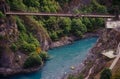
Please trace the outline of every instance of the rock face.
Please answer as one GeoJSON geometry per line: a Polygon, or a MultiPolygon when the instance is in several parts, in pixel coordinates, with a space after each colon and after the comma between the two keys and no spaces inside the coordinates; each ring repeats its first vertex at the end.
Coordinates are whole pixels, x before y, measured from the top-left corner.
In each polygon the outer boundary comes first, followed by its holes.
{"type": "Polygon", "coordinates": [[[73,36],[69,37],[65,36],[67,37],[62,37],[59,41],[53,42],[51,46],[49,47],[52,48],[53,48],[65,45],[70,44],[77,39],[77,38],[73,36]]]}
{"type": "Polygon", "coordinates": [[[106,64],[110,59],[106,57],[101,54],[104,50],[111,50],[111,49],[115,51],[117,50],[117,47],[120,41],[120,32],[119,28],[117,29],[105,29],[101,32],[103,33],[99,35],[99,38],[97,42],[93,48],[92,48],[88,54],[87,58],[85,59],[83,63],[79,66],[77,70],[74,71],[70,74],[75,74],[75,75],[79,73],[80,74],[84,74],[84,77],[87,79],[94,79],[94,78],[96,75],[97,74],[104,68],[106,64]]]}
{"type": "MultiPolygon", "coordinates": [[[[42,67],[37,67],[29,69],[23,69],[23,65],[28,56],[29,55],[27,55],[21,51],[15,51],[17,52],[12,51],[11,45],[18,40],[20,32],[18,29],[18,27],[16,23],[15,18],[12,16],[7,16],[4,18],[0,18],[0,75],[12,75],[18,73],[24,73],[36,71],[42,67]]],[[[51,40],[45,29],[41,26],[36,23],[38,21],[35,21],[30,18],[26,16],[21,17],[21,18],[24,22],[25,20],[26,25],[28,25],[30,30],[39,41],[41,44],[42,50],[48,50],[51,44],[51,40]],[[34,29],[31,28],[35,27],[34,28],[34,29]],[[31,25],[32,24],[34,25],[31,25]]],[[[2,6],[1,6],[0,6],[0,10],[3,11],[3,10],[2,6]]],[[[0,3],[0,5],[3,5],[1,3],[0,3]]],[[[4,2],[4,1],[5,0],[1,1],[4,2]]]]}
{"type": "Polygon", "coordinates": [[[73,43],[74,41],[86,38],[93,37],[99,37],[101,35],[103,28],[99,29],[94,32],[89,33],[85,33],[80,39],[80,37],[72,36],[67,37],[69,36],[63,37],[59,40],[51,43],[50,48],[53,48],[65,45],[73,43]]]}
{"type": "Polygon", "coordinates": [[[37,24],[37,21],[34,20],[27,16],[21,16],[20,18],[25,22],[23,23],[29,27],[25,27],[28,29],[34,34],[39,41],[41,45],[43,50],[48,50],[49,49],[52,42],[45,28],[37,24]],[[34,28],[34,29],[33,30],[33,28],[34,28]]]}
{"type": "MultiPolygon", "coordinates": [[[[23,53],[20,51],[15,51],[17,52],[12,51],[10,47],[11,47],[11,44],[17,41],[19,37],[19,33],[17,24],[14,21],[10,15],[8,18],[7,16],[7,20],[3,19],[0,19],[1,23],[0,21],[0,75],[11,75],[19,73],[26,73],[36,71],[40,69],[42,65],[37,67],[25,69],[23,69],[23,65],[28,56],[27,54],[23,53]]],[[[43,40],[41,36],[39,39],[44,41],[42,41],[43,44],[41,45],[45,48],[42,48],[45,50],[49,48],[50,47],[46,47],[49,46],[49,41],[46,36],[46,39],[44,36],[43,40]]],[[[41,35],[43,34],[39,33],[37,34],[41,34],[41,35]]]]}
{"type": "Polygon", "coordinates": [[[14,53],[10,48],[11,44],[16,41],[17,41],[19,32],[18,33],[18,29],[16,23],[12,21],[11,17],[8,17],[7,20],[3,19],[0,19],[1,20],[2,20],[4,21],[0,23],[0,74],[4,74],[8,72],[10,71],[8,70],[12,71],[12,69],[21,68],[22,64],[23,66],[24,58],[25,60],[27,56],[26,55],[19,52],[14,53]],[[9,68],[9,70],[6,69],[9,68]]]}
{"type": "Polygon", "coordinates": [[[116,51],[117,49],[117,47],[120,41],[120,30],[116,29],[118,30],[114,29],[104,29],[102,34],[99,38],[96,44],[91,50],[89,54],[84,63],[85,66],[82,72],[82,73],[86,74],[83,76],[87,76],[88,73],[91,67],[94,67],[92,69],[92,73],[91,71],[90,75],[88,79],[93,79],[96,74],[103,69],[107,61],[108,63],[109,59],[105,57],[101,54],[104,50],[111,50],[111,49],[116,51]]]}

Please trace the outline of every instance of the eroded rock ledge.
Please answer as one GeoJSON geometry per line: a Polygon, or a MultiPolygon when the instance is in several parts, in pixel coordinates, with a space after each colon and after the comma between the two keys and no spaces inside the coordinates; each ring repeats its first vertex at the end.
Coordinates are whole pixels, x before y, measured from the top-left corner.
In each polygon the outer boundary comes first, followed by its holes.
{"type": "Polygon", "coordinates": [[[50,47],[51,48],[59,47],[62,46],[70,44],[77,40],[78,40],[91,37],[99,37],[101,35],[103,28],[101,29],[99,29],[94,32],[89,33],[85,33],[82,38],[77,37],[73,36],[70,36],[68,37],[69,36],[63,37],[59,40],[54,42],[53,41],[50,47]]]}

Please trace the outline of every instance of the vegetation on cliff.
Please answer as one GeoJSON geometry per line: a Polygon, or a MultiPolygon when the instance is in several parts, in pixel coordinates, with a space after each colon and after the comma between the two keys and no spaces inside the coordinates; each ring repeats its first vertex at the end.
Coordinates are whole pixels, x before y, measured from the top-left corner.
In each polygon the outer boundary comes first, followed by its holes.
{"type": "MultiPolygon", "coordinates": [[[[68,17],[54,17],[48,16],[44,17],[40,16],[5,16],[1,11],[0,14],[0,18],[4,18],[4,23],[1,23],[1,25],[8,29],[9,26],[11,28],[8,30],[13,30],[4,35],[7,39],[7,43],[4,47],[7,48],[9,48],[14,55],[12,62],[14,59],[14,57],[16,61],[14,65],[17,63],[17,66],[20,65],[20,67],[25,68],[29,68],[35,66],[35,67],[41,65],[43,61],[45,61],[48,56],[47,55],[43,50],[47,50],[52,41],[54,41],[58,40],[62,37],[67,36],[75,36],[80,38],[87,32],[92,32],[99,28],[104,27],[104,20],[99,18],[91,18],[93,19],[87,18],[73,18],[75,19],[68,17]],[[21,58],[21,56],[23,56],[25,55],[24,59],[21,58]],[[22,60],[22,62],[23,63],[19,64],[21,62],[18,62],[22,60]],[[39,48],[39,51],[36,50],[39,48]],[[17,57],[18,55],[18,58],[15,58],[17,57]]],[[[45,12],[50,13],[65,12],[67,11],[63,11],[63,7],[70,3],[72,0],[29,0],[6,0],[6,2],[10,8],[11,11],[31,12],[45,12]]],[[[97,0],[92,0],[90,4],[83,6],[77,9],[74,9],[73,13],[98,13],[96,12],[103,13],[107,13],[107,11],[106,7],[98,3],[97,0]]],[[[3,43],[3,40],[1,40],[0,41],[1,42],[3,43]]],[[[0,36],[0,39],[3,37],[1,36],[0,36]]],[[[68,11],[71,12],[72,14],[72,11],[68,11]]],[[[6,41],[4,41],[5,44],[6,42],[6,41]]]]}
{"type": "MultiPolygon", "coordinates": [[[[109,49],[116,50],[119,42],[120,42],[119,36],[116,35],[120,35],[119,30],[118,31],[118,32],[113,29],[106,29],[106,32],[105,30],[99,39],[98,42],[95,46],[91,51],[96,57],[97,53],[98,55],[96,59],[100,59],[102,61],[100,62],[95,63],[96,61],[91,62],[90,58],[87,63],[89,63],[94,65],[91,67],[95,66],[97,67],[93,67],[96,69],[93,69],[89,77],[92,79],[94,78],[96,79],[100,79],[98,78],[103,79],[119,79],[120,77],[120,73],[119,71],[120,67],[119,63],[120,61],[118,61],[118,62],[114,68],[114,69],[111,70],[107,69],[103,70],[101,74],[101,77],[98,76],[100,76],[99,72],[100,74],[101,70],[100,68],[103,67],[102,69],[105,67],[106,63],[108,64],[108,61],[110,62],[110,61],[110,60],[107,59],[107,60],[104,60],[104,57],[100,55],[103,50],[107,50],[109,49]],[[103,64],[100,63],[102,62],[103,64]],[[97,77],[96,75],[97,73],[97,77]]],[[[118,0],[98,0],[100,4],[107,8],[107,13],[114,14],[120,13],[119,11],[120,9],[120,1],[118,0]]],[[[69,79],[80,79],[79,76],[78,74],[78,77],[72,75],[72,76],[70,75],[69,79]]],[[[86,67],[85,70],[86,71],[88,67],[86,67]]],[[[88,12],[91,10],[87,9],[89,10],[88,12]]],[[[109,65],[111,64],[109,62],[109,65]]],[[[83,72],[85,73],[84,70],[83,72]]],[[[95,7],[94,9],[96,9],[95,7]]],[[[112,61],[111,59],[111,61],[111,63],[112,61]]],[[[86,64],[88,65],[90,64],[86,64]]],[[[94,10],[93,11],[94,13],[94,10]]]]}
{"type": "MultiPolygon", "coordinates": [[[[86,18],[72,19],[68,17],[67,18],[63,17],[42,17],[38,16],[38,17],[35,16],[32,18],[36,20],[40,22],[38,23],[47,30],[47,32],[53,41],[56,40],[60,40],[58,39],[64,36],[74,35],[79,36],[81,37],[84,33],[90,31],[94,31],[95,29],[100,27],[103,26],[103,19],[94,19],[96,18],[90,19],[86,18]]],[[[67,3],[68,5],[71,0],[62,1],[60,0],[46,1],[48,0],[40,0],[42,1],[38,0],[34,1],[35,0],[30,0],[29,2],[26,0],[17,0],[11,1],[13,0],[7,0],[7,2],[10,6],[12,11],[17,11],[15,10],[19,11],[40,12],[46,12],[50,13],[48,12],[54,13],[61,12],[62,8],[61,4],[62,5],[66,3],[67,3]]],[[[96,0],[93,0],[90,5],[82,7],[82,9],[78,10],[77,9],[77,13],[87,13],[98,12],[105,13],[107,12],[106,8],[98,3],[97,2],[96,0]],[[94,9],[95,8],[97,9],[94,9]]]]}

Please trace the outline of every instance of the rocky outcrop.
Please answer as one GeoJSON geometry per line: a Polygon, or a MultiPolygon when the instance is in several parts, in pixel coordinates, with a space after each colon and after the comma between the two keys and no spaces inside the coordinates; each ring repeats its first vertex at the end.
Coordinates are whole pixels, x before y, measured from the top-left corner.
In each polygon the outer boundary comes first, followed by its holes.
{"type": "Polygon", "coordinates": [[[105,65],[109,60],[109,59],[101,55],[101,53],[105,50],[111,50],[111,49],[116,51],[117,49],[117,47],[120,41],[120,30],[112,29],[105,29],[103,33],[98,40],[98,41],[95,46],[91,49],[90,53],[93,55],[90,55],[94,57],[89,59],[90,56],[89,55],[85,63],[87,65],[86,63],[88,63],[92,62],[93,63],[92,66],[94,65],[94,67],[89,79],[90,79],[96,75],[99,71],[105,67],[105,65]]]}
{"type": "Polygon", "coordinates": [[[6,68],[0,68],[0,75],[2,75],[4,77],[10,75],[8,76],[17,74],[22,73],[23,74],[28,73],[35,72],[41,68],[42,68],[43,65],[41,65],[41,66],[27,69],[18,69],[6,68]]]}
{"type": "Polygon", "coordinates": [[[25,69],[23,69],[23,65],[28,56],[28,55],[25,54],[19,51],[13,52],[10,47],[12,43],[13,43],[18,40],[19,34],[18,28],[16,24],[12,18],[13,17],[7,17],[7,20],[3,19],[0,20],[2,20],[0,24],[0,75],[9,76],[7,75],[12,75],[20,73],[28,73],[33,72],[39,70],[42,66],[42,65],[37,67],[25,69]]]}
{"type": "Polygon", "coordinates": [[[97,29],[97,30],[93,32],[85,33],[81,38],[79,37],[73,36],[73,35],[68,37],[68,36],[63,37],[57,41],[52,42],[50,46],[50,48],[60,47],[61,46],[73,43],[74,41],[86,38],[93,37],[99,37],[101,35],[103,28],[99,29],[97,29]]]}
{"type": "MultiPolygon", "coordinates": [[[[7,20],[3,19],[2,18],[3,22],[0,23],[0,69],[4,67],[5,68],[15,68],[13,69],[18,68],[20,68],[24,61],[23,61],[26,57],[26,55],[22,56],[24,55],[21,53],[16,53],[18,52],[14,53],[10,48],[11,44],[16,41],[17,41],[19,32],[16,24],[13,20],[12,17],[8,17],[7,20]],[[22,58],[20,58],[18,60],[18,56],[22,58]],[[22,62],[19,62],[20,61],[22,62]]],[[[3,75],[5,73],[4,71],[3,75]]]]}
{"type": "Polygon", "coordinates": [[[98,40],[94,47],[92,48],[88,54],[86,59],[84,60],[83,64],[80,65],[76,70],[71,73],[74,74],[79,74],[77,73],[82,74],[84,74],[84,77],[87,77],[87,79],[94,79],[95,75],[99,73],[105,66],[106,64],[110,59],[106,57],[101,54],[104,50],[111,50],[111,49],[115,51],[117,50],[117,47],[120,41],[120,30],[118,29],[104,29],[102,34],[100,35],[98,40]],[[88,76],[89,73],[89,78],[88,76]]]}
{"type": "Polygon", "coordinates": [[[66,45],[69,44],[70,44],[74,41],[78,39],[78,38],[73,36],[69,37],[65,36],[67,37],[62,37],[59,41],[53,42],[51,46],[49,47],[52,48],[53,48],[66,45]]]}

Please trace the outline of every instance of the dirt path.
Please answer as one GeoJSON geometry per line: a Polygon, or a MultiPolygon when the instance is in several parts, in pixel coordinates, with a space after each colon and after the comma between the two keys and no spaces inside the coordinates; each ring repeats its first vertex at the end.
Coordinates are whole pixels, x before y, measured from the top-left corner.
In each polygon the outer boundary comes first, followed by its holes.
{"type": "Polygon", "coordinates": [[[90,74],[91,74],[94,67],[94,65],[89,71],[88,76],[84,79],[89,79],[90,74]]]}

